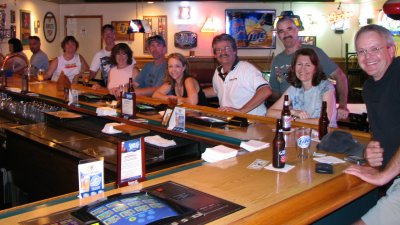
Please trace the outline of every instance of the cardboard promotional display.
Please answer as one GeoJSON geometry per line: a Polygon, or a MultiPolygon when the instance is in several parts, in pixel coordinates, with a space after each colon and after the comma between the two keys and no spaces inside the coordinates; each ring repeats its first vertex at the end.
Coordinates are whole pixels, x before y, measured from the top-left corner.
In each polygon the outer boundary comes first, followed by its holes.
{"type": "Polygon", "coordinates": [[[120,142],[117,155],[118,161],[118,175],[117,186],[120,187],[134,184],[145,180],[145,147],[143,137],[141,137],[136,139],[120,142]]]}

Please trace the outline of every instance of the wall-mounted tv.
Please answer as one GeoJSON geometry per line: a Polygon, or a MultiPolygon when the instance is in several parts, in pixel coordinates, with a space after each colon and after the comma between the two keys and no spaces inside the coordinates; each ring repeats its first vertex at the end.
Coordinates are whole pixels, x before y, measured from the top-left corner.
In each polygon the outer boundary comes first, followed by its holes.
{"type": "Polygon", "coordinates": [[[273,23],[276,15],[276,11],[271,9],[225,9],[226,33],[231,35],[236,41],[238,48],[261,48],[272,49],[276,48],[276,35],[273,31],[273,23]]]}

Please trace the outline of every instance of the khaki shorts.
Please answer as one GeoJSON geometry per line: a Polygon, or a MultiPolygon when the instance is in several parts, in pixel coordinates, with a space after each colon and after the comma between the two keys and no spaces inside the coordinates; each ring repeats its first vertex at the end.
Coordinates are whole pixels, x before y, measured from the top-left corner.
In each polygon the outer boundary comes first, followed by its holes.
{"type": "Polygon", "coordinates": [[[393,183],[387,191],[385,196],[380,199],[375,206],[368,211],[364,216],[361,217],[362,221],[368,225],[396,225],[400,224],[400,178],[398,178],[393,181],[393,183]]]}

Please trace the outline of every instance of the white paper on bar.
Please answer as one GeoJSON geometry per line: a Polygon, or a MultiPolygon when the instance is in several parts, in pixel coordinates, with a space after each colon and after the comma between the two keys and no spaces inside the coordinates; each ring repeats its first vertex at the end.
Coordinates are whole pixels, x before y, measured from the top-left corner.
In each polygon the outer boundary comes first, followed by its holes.
{"type": "Polygon", "coordinates": [[[278,172],[282,172],[286,173],[295,167],[295,166],[287,164],[284,164],[286,165],[282,168],[274,168],[272,164],[272,163],[267,166],[263,168],[265,168],[265,169],[274,171],[278,172]]]}
{"type": "Polygon", "coordinates": [[[116,116],[117,114],[117,113],[116,109],[114,109],[110,107],[98,107],[97,109],[96,107],[96,112],[98,116],[116,116]]]}
{"type": "Polygon", "coordinates": [[[124,123],[120,123],[112,122],[113,123],[109,123],[105,124],[104,128],[102,130],[103,133],[112,134],[122,133],[122,131],[115,129],[114,130],[114,126],[124,125],[122,124],[124,123]]]}
{"type": "Polygon", "coordinates": [[[175,146],[176,144],[177,143],[173,140],[170,140],[163,138],[162,137],[158,135],[153,135],[155,136],[148,136],[144,138],[144,141],[147,143],[157,146],[164,147],[175,146]]]}
{"type": "Polygon", "coordinates": [[[202,155],[202,159],[203,159],[208,162],[214,162],[230,158],[237,156],[238,150],[227,147],[223,145],[219,145],[212,148],[206,148],[205,152],[202,155]]]}
{"type": "Polygon", "coordinates": [[[323,163],[334,164],[345,163],[345,161],[336,157],[332,156],[325,156],[321,157],[317,157],[313,158],[315,161],[323,163]]]}
{"type": "Polygon", "coordinates": [[[240,147],[245,149],[246,150],[251,152],[254,151],[259,150],[270,147],[270,143],[254,140],[250,140],[246,142],[244,141],[241,142],[240,147]]]}

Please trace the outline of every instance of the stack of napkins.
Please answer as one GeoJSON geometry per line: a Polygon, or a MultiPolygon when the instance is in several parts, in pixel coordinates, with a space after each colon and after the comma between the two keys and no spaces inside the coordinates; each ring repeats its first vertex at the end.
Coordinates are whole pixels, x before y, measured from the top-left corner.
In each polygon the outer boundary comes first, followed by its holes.
{"type": "Polygon", "coordinates": [[[167,147],[176,145],[176,142],[173,140],[169,140],[165,139],[158,135],[153,135],[155,136],[148,136],[144,138],[145,142],[156,146],[163,147],[167,147]]]}
{"type": "Polygon", "coordinates": [[[116,116],[117,114],[117,113],[116,109],[115,109],[108,107],[98,107],[96,110],[97,115],[100,116],[116,116]]]}
{"type": "Polygon", "coordinates": [[[227,147],[223,145],[219,145],[212,148],[206,148],[205,152],[202,155],[202,159],[203,159],[208,162],[214,162],[230,158],[237,156],[238,150],[227,147]]]}
{"type": "Polygon", "coordinates": [[[250,140],[246,142],[242,141],[240,145],[240,147],[245,149],[246,150],[251,152],[262,149],[267,148],[271,145],[270,144],[265,142],[254,140],[250,140]]]}

